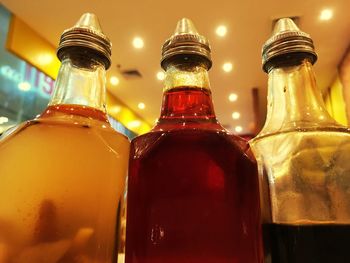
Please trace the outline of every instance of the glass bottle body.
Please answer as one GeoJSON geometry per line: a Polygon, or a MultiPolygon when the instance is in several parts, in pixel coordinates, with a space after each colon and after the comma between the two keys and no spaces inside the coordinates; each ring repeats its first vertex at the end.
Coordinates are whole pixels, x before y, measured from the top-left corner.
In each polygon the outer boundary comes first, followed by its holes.
{"type": "MultiPolygon", "coordinates": [[[[151,132],[134,139],[131,146],[128,185],[126,263],[173,263],[177,262],[192,263],[261,262],[260,249],[260,215],[258,185],[255,162],[248,157],[245,152],[246,143],[242,139],[227,133],[217,121],[213,110],[210,89],[201,87],[181,85],[165,90],[161,118],[151,132]]],[[[167,71],[167,78],[171,75],[167,71]]]]}
{"type": "MultiPolygon", "coordinates": [[[[0,141],[0,248],[0,262],[32,263],[43,262],[53,263],[86,262],[114,262],[116,255],[116,228],[118,201],[123,193],[127,165],[129,146],[128,139],[111,128],[104,112],[94,107],[74,104],[64,104],[66,96],[62,96],[61,104],[50,105],[38,118],[23,124],[0,141]]],[[[66,61],[62,67],[72,67],[71,61],[66,61]]],[[[70,89],[59,86],[55,89],[70,89]]],[[[83,93],[80,100],[84,98],[83,93]]],[[[57,83],[62,83],[62,79],[57,83]]]]}
{"type": "Polygon", "coordinates": [[[350,258],[344,245],[349,241],[350,219],[350,165],[350,157],[348,153],[350,148],[350,133],[348,129],[339,125],[330,117],[325,109],[320,93],[316,87],[311,64],[307,60],[294,67],[282,69],[276,69],[269,73],[269,104],[267,121],[262,131],[251,143],[260,167],[263,208],[263,226],[266,261],[271,262],[295,263],[312,262],[348,262],[350,258]]]}

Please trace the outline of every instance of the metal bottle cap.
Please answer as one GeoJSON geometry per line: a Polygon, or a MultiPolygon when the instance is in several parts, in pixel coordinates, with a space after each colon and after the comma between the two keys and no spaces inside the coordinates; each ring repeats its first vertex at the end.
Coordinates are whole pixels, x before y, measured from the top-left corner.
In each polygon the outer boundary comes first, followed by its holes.
{"type": "Polygon", "coordinates": [[[103,60],[107,70],[111,64],[111,42],[104,34],[98,19],[96,15],[91,13],[84,13],[81,17],[77,23],[71,28],[65,30],[61,36],[60,42],[57,51],[57,55],[60,60],[62,60],[64,54],[68,47],[82,47],[87,48],[93,50],[98,53],[103,60]]]}
{"type": "Polygon", "coordinates": [[[161,65],[164,70],[166,66],[166,61],[170,58],[174,56],[183,54],[186,55],[191,55],[193,54],[201,56],[207,60],[208,70],[212,65],[211,54],[211,50],[209,42],[205,37],[199,34],[191,20],[186,18],[182,18],[182,19],[178,21],[176,29],[173,35],[169,39],[164,42],[162,49],[162,54],[161,65]]]}
{"type": "Polygon", "coordinates": [[[262,50],[262,62],[264,71],[267,72],[266,64],[273,58],[282,55],[293,53],[306,53],[311,54],[312,63],[315,63],[317,59],[317,55],[314,48],[313,41],[309,34],[301,31],[297,26],[292,19],[288,18],[282,18],[277,21],[274,27],[272,35],[265,43],[262,50]]]}

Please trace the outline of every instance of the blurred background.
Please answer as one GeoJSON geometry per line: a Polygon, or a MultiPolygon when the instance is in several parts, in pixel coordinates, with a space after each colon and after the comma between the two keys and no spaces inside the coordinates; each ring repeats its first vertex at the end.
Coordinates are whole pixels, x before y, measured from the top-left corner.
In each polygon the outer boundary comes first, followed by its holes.
{"type": "Polygon", "coordinates": [[[212,49],[213,66],[210,72],[211,85],[216,113],[219,120],[230,131],[249,137],[254,136],[261,128],[264,123],[266,110],[267,75],[261,70],[261,46],[269,38],[275,20],[282,17],[292,17],[302,30],[310,34],[314,41],[319,58],[315,66],[318,85],[323,94],[328,110],[341,123],[347,126],[350,116],[350,20],[349,16],[350,0],[335,0],[331,1],[313,0],[275,1],[271,0],[259,1],[235,1],[231,0],[203,1],[189,1],[181,0],[168,2],[156,0],[116,1],[102,0],[98,1],[66,0],[56,1],[34,0],[3,0],[0,4],[0,134],[5,130],[26,120],[33,118],[44,110],[53,90],[60,63],[55,54],[61,33],[66,29],[73,26],[83,12],[92,12],[98,15],[104,31],[113,43],[112,58],[112,65],[107,74],[107,100],[108,112],[113,127],[132,138],[137,135],[149,131],[159,116],[162,97],[162,81],[165,75],[160,66],[161,47],[165,40],[171,36],[179,19],[186,17],[192,20],[200,33],[209,39],[212,49]]]}

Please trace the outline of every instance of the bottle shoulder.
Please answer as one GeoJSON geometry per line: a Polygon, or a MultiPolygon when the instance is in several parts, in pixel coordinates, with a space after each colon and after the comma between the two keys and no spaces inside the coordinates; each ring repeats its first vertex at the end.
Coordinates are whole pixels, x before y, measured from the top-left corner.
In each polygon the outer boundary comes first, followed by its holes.
{"type": "Polygon", "coordinates": [[[119,148],[125,148],[129,149],[130,141],[126,136],[114,130],[109,123],[93,120],[88,120],[78,119],[67,121],[65,119],[45,118],[39,118],[25,122],[6,132],[0,137],[0,149],[8,143],[14,143],[22,141],[31,140],[39,142],[38,146],[46,145],[51,143],[56,145],[56,141],[63,141],[62,138],[65,138],[65,145],[62,146],[88,144],[94,142],[96,146],[99,144],[105,147],[110,147],[115,150],[119,148]]]}
{"type": "Polygon", "coordinates": [[[218,121],[215,116],[213,117],[192,118],[183,116],[184,117],[178,118],[180,117],[174,118],[161,118],[157,121],[156,125],[152,128],[151,132],[159,131],[163,131],[186,130],[200,130],[219,131],[223,131],[228,132],[218,121]]]}
{"type": "Polygon", "coordinates": [[[225,152],[245,156],[253,161],[255,161],[251,154],[249,152],[249,144],[245,139],[230,133],[225,130],[221,130],[189,129],[175,129],[177,130],[154,131],[144,134],[133,139],[131,143],[131,154],[136,158],[142,158],[155,151],[160,153],[163,152],[174,151],[174,149],[178,150],[181,155],[181,151],[194,152],[205,151],[210,154],[214,154],[217,152],[225,152]]]}
{"type": "Polygon", "coordinates": [[[343,126],[338,125],[340,126],[326,126],[322,127],[318,126],[305,128],[299,127],[269,133],[267,132],[263,132],[259,133],[256,137],[250,140],[250,143],[253,144],[259,141],[267,139],[270,140],[274,138],[276,138],[286,136],[297,136],[302,137],[306,136],[309,137],[320,136],[324,137],[333,136],[338,136],[342,135],[348,137],[346,136],[350,136],[350,128],[343,126]]]}
{"type": "Polygon", "coordinates": [[[200,140],[204,137],[207,136],[213,137],[220,136],[226,137],[227,136],[232,136],[232,134],[230,134],[224,130],[219,130],[191,128],[187,128],[185,129],[153,129],[149,132],[138,136],[133,139],[132,142],[133,144],[137,144],[138,142],[147,140],[149,138],[155,138],[153,137],[161,138],[159,137],[176,138],[193,137],[193,141],[200,140]]]}
{"type": "MultiPolygon", "coordinates": [[[[348,128],[330,127],[326,128],[322,127],[317,129],[299,129],[257,137],[250,141],[251,146],[254,153],[258,160],[259,159],[269,160],[272,158],[288,158],[284,156],[292,156],[302,154],[305,156],[309,154],[312,155],[316,153],[320,153],[329,155],[333,155],[337,153],[346,153],[350,148],[350,131],[348,128]]],[[[347,153],[343,156],[349,156],[347,153]]]]}

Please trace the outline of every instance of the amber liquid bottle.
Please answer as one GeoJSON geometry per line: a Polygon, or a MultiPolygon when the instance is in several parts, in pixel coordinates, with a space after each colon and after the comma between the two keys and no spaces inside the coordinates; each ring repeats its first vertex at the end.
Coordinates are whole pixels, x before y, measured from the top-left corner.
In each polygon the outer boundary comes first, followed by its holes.
{"type": "MultiPolygon", "coordinates": [[[[116,262],[116,229],[118,202],[123,193],[129,150],[129,143],[127,138],[113,130],[108,121],[105,108],[105,69],[108,65],[103,54],[96,53],[93,48],[86,46],[74,47],[76,29],[80,32],[78,37],[94,38],[94,34],[86,36],[85,28],[90,25],[95,26],[99,24],[93,14],[86,14],[67,34],[73,32],[70,36],[70,46],[59,50],[62,63],[56,83],[55,91],[48,107],[39,117],[23,124],[0,140],[0,263],[37,263],[116,262]]],[[[100,28],[89,28],[89,34],[93,31],[100,28]]]]}
{"type": "MultiPolygon", "coordinates": [[[[165,64],[166,76],[161,114],[158,122],[151,132],[138,137],[132,141],[128,183],[126,253],[126,263],[231,263],[236,262],[253,263],[262,262],[260,255],[259,198],[256,164],[246,153],[246,142],[238,137],[230,134],[219,124],[215,116],[209,84],[208,71],[209,66],[203,55],[180,54],[169,58],[165,64]]],[[[180,22],[181,27],[186,29],[190,22],[185,19],[180,22]]]]}
{"type": "Polygon", "coordinates": [[[350,130],[336,122],[328,113],[323,102],[321,93],[317,88],[312,65],[317,59],[310,36],[299,30],[291,19],[282,19],[277,22],[273,37],[268,41],[263,50],[264,69],[269,74],[268,95],[268,112],[265,125],[259,135],[251,141],[252,148],[260,166],[261,175],[263,218],[263,231],[265,250],[265,262],[270,263],[342,263],[350,262],[348,247],[350,240],[350,130]]]}

